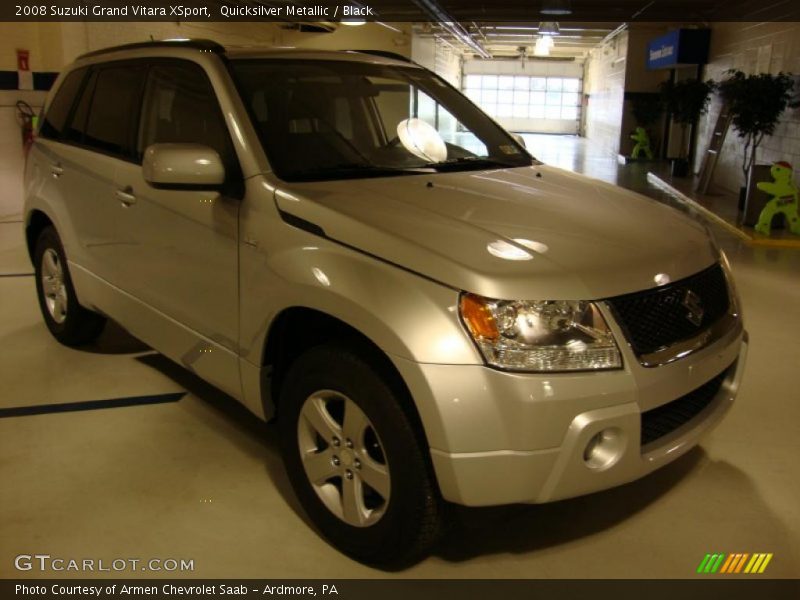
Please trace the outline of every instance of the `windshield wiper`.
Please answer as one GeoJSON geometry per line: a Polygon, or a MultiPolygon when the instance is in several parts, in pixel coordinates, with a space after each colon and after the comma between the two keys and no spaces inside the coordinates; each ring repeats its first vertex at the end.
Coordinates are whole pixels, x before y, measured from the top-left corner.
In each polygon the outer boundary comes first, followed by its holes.
{"type": "Polygon", "coordinates": [[[302,179],[314,179],[322,177],[334,177],[339,176],[351,178],[360,176],[373,177],[418,174],[422,174],[434,172],[434,168],[427,165],[416,167],[396,167],[376,165],[365,163],[345,163],[341,164],[307,169],[295,173],[295,177],[302,179]]]}
{"type": "Polygon", "coordinates": [[[502,168],[513,168],[527,165],[512,163],[494,158],[486,157],[485,158],[474,156],[476,157],[462,157],[452,158],[439,162],[433,162],[423,165],[426,167],[435,169],[439,171],[461,170],[465,168],[470,169],[478,169],[495,167],[502,168]]]}

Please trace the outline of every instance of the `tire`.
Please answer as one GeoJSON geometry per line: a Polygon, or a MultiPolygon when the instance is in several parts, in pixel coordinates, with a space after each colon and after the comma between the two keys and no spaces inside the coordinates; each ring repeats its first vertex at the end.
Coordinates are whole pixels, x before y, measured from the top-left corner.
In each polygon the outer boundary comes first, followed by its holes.
{"type": "Polygon", "coordinates": [[[350,347],[330,344],[313,348],[301,356],[290,366],[281,389],[278,419],[284,462],[293,488],[309,518],[333,545],[351,557],[364,563],[388,568],[406,565],[422,557],[441,534],[443,505],[432,471],[423,434],[402,405],[402,393],[357,351],[350,347]],[[309,473],[315,473],[315,485],[309,473]]]}
{"type": "Polygon", "coordinates": [[[105,325],[106,319],[100,315],[81,306],[78,301],[68,269],[66,258],[61,240],[53,227],[49,226],[41,231],[36,243],[34,255],[35,276],[38,300],[45,323],[52,335],[61,343],[68,346],[77,346],[91,342],[99,336],[105,325]]]}

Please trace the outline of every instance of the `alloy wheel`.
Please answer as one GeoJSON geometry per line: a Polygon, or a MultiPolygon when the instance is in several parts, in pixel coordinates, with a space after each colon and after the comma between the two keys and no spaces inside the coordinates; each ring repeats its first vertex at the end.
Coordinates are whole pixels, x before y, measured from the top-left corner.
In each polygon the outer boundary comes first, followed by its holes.
{"type": "Polygon", "coordinates": [[[389,466],[378,434],[367,416],[355,402],[341,393],[330,390],[319,390],[305,400],[299,415],[297,437],[301,459],[307,477],[316,493],[329,510],[347,524],[357,527],[367,527],[375,524],[384,515],[390,499],[391,483],[389,466]]]}
{"type": "Polygon", "coordinates": [[[51,317],[56,323],[60,324],[64,322],[67,316],[67,291],[64,279],[64,271],[59,256],[55,250],[51,248],[47,248],[42,255],[42,267],[41,271],[42,285],[42,289],[47,309],[51,317]]]}

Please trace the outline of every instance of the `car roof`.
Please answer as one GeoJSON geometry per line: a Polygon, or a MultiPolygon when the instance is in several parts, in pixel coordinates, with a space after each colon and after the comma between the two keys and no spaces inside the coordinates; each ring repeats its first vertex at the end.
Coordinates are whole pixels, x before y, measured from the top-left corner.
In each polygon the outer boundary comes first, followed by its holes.
{"type": "Polygon", "coordinates": [[[124,59],[127,55],[131,57],[154,56],[179,56],[188,51],[196,51],[224,56],[230,59],[259,59],[330,60],[419,67],[409,59],[399,54],[387,51],[375,50],[313,50],[288,47],[232,46],[223,46],[211,40],[201,39],[180,39],[143,42],[110,47],[86,53],[80,56],[77,60],[96,62],[103,59],[124,59]]]}
{"type": "Polygon", "coordinates": [[[409,59],[395,53],[372,50],[315,50],[280,47],[267,48],[259,47],[242,47],[227,47],[225,54],[228,58],[237,59],[272,58],[304,60],[333,60],[359,62],[367,62],[377,64],[389,64],[407,66],[418,66],[409,59]]]}

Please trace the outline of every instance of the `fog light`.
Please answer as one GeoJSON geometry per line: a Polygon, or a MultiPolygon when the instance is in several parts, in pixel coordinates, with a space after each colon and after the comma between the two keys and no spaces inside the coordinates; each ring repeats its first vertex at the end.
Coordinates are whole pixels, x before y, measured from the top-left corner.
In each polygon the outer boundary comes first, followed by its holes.
{"type": "Polygon", "coordinates": [[[600,470],[608,468],[617,462],[624,452],[625,446],[625,438],[623,432],[617,428],[608,428],[597,433],[591,438],[584,451],[583,458],[589,468],[600,470]]]}

